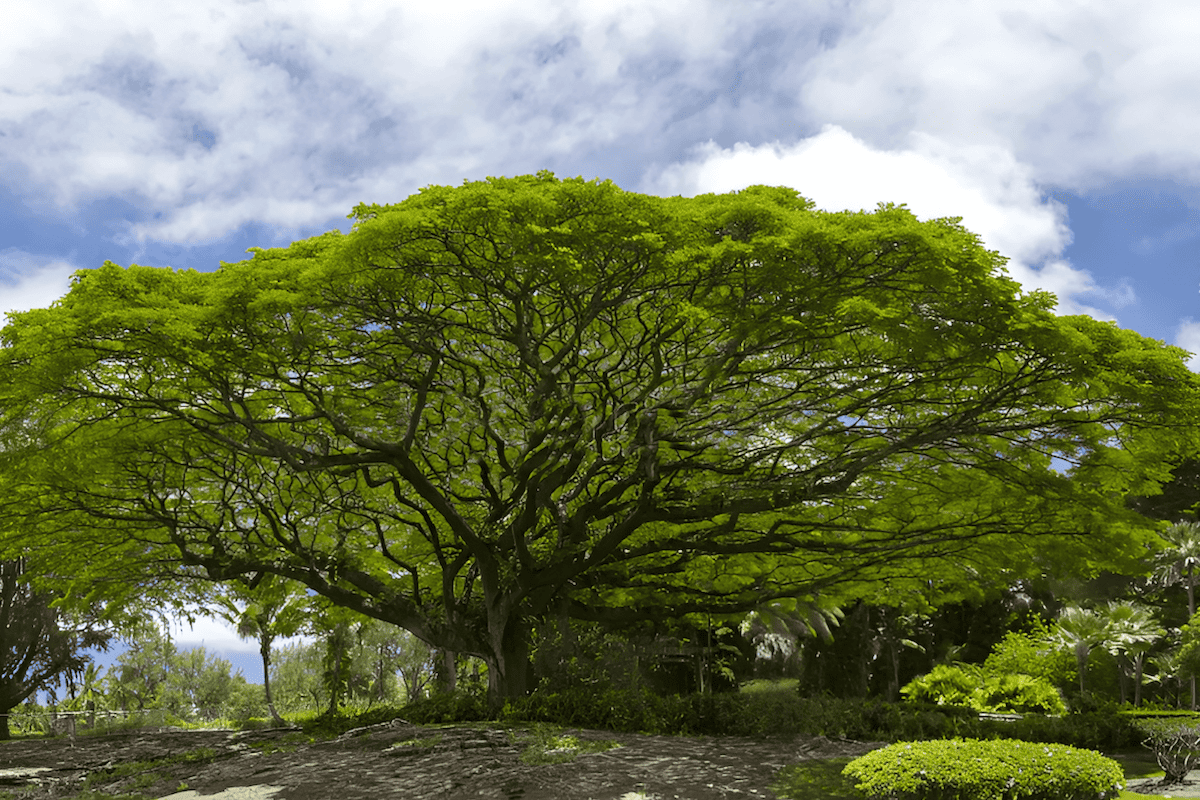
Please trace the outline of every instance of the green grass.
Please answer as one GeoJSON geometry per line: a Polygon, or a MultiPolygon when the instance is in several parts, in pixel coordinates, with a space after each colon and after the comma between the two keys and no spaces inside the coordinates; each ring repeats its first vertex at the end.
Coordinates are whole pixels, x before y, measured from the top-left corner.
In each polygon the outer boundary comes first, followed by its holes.
{"type": "Polygon", "coordinates": [[[792,696],[797,695],[799,679],[781,679],[777,680],[755,679],[740,685],[738,692],[745,694],[753,694],[779,692],[792,696]]]}
{"type": "Polygon", "coordinates": [[[770,788],[777,796],[791,800],[861,800],[861,796],[855,791],[852,783],[841,775],[841,770],[853,759],[846,758],[808,760],[783,768],[770,788]]]}
{"type": "Polygon", "coordinates": [[[311,744],[317,741],[317,737],[298,732],[286,734],[279,739],[274,741],[270,740],[250,742],[249,746],[258,750],[265,755],[276,753],[286,753],[293,752],[306,744],[311,744]]]}
{"type": "Polygon", "coordinates": [[[426,737],[416,738],[400,741],[393,744],[388,748],[389,751],[403,748],[420,749],[430,749],[440,744],[443,739],[443,734],[435,734],[437,735],[426,737]]]}
{"type": "Polygon", "coordinates": [[[525,748],[520,757],[522,762],[529,765],[536,765],[566,763],[572,761],[582,753],[602,752],[620,746],[618,742],[609,740],[586,741],[572,735],[563,734],[559,726],[544,724],[536,724],[530,730],[531,743],[525,748]]]}
{"type": "MultiPolygon", "coordinates": [[[[217,756],[217,750],[207,747],[201,747],[190,751],[176,755],[157,759],[134,761],[121,763],[108,770],[92,773],[84,780],[85,796],[90,796],[92,786],[99,784],[106,784],[122,778],[132,777],[135,789],[147,788],[166,777],[159,770],[173,765],[187,763],[208,763],[217,756]]],[[[98,795],[105,797],[109,795],[98,795]]]]}

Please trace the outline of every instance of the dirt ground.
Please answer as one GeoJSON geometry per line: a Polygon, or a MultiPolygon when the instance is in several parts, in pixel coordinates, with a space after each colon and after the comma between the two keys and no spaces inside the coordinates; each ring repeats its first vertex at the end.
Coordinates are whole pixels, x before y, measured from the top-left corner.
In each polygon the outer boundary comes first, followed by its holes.
{"type": "Polygon", "coordinates": [[[86,788],[110,794],[133,794],[174,800],[252,798],[283,800],[342,800],[496,798],[511,800],[700,800],[777,797],[769,788],[780,768],[803,759],[858,755],[880,745],[793,737],[762,741],[729,737],[678,737],[567,730],[581,741],[615,740],[622,746],[597,753],[581,753],[565,763],[528,765],[519,758],[533,740],[528,728],[499,729],[476,726],[418,726],[396,721],[327,740],[313,740],[301,733],[281,730],[250,732],[154,730],[90,737],[21,740],[0,743],[0,789],[20,798],[62,798],[86,788]]]}

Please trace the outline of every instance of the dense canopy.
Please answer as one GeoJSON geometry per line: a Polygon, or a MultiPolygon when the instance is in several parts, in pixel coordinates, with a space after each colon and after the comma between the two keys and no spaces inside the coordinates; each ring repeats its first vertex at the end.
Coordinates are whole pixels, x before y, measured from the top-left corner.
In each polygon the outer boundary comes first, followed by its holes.
{"type": "Polygon", "coordinates": [[[1193,451],[1197,384],[1177,349],[1086,317],[1056,317],[1048,294],[1024,293],[1003,272],[1003,260],[952,219],[919,221],[902,206],[867,212],[822,213],[792,190],[757,186],[732,194],[665,199],[625,192],[610,183],[539,175],[425,189],[397,205],[356,207],[352,233],[333,232],[206,273],[113,264],[77,273],[70,293],[51,308],[12,315],[0,355],[8,546],[60,548],[82,581],[115,574],[133,588],[141,577],[283,575],[347,607],[406,628],[436,646],[481,656],[489,663],[494,698],[525,691],[529,625],[554,614],[611,623],[749,611],[771,600],[967,592],[1056,564],[1079,571],[1126,563],[1144,554],[1153,526],[1121,503],[1126,492],[1152,493],[1172,460],[1193,451]]]}

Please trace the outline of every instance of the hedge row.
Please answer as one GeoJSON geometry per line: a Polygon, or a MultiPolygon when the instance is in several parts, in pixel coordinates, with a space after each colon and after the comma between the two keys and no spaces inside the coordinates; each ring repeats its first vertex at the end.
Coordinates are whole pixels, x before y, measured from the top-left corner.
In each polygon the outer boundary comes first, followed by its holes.
{"type": "MultiPolygon", "coordinates": [[[[1017,721],[982,720],[970,709],[863,700],[799,697],[790,692],[665,696],[645,692],[573,690],[532,696],[509,702],[495,718],[505,722],[528,721],[550,722],[571,727],[646,733],[764,736],[781,735],[819,735],[869,741],[895,741],[915,739],[967,738],[984,739],[1007,738],[1110,751],[1139,745],[1145,735],[1134,720],[1117,714],[1096,712],[1058,717],[1029,716],[1017,721]]],[[[462,722],[489,718],[481,698],[460,694],[437,697],[407,706],[399,715],[415,723],[462,722]]]]}

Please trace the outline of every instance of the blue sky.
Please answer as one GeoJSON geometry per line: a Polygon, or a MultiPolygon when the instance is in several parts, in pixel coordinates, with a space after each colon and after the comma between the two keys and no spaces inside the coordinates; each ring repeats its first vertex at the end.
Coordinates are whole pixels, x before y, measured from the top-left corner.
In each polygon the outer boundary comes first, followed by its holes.
{"type": "MultiPolygon", "coordinates": [[[[1200,6],[1157,0],[886,0],[583,2],[567,0],[413,3],[229,0],[150,4],[131,0],[10,0],[0,35],[0,313],[48,305],[65,292],[71,272],[114,262],[210,270],[256,246],[281,245],[348,224],[346,216],[357,202],[396,203],[423,186],[550,169],[560,175],[610,178],[628,190],[664,194],[728,191],[755,183],[790,185],[826,209],[873,208],[879,201],[905,203],[921,218],[956,216],[1009,259],[1009,272],[1026,287],[1054,290],[1062,313],[1086,313],[1200,352],[1200,106],[1193,77],[1200,72],[1200,6]]],[[[220,627],[177,637],[253,652],[220,627]]]]}

